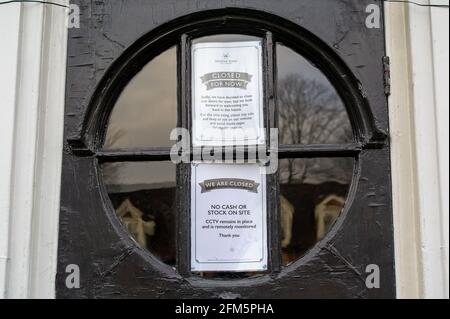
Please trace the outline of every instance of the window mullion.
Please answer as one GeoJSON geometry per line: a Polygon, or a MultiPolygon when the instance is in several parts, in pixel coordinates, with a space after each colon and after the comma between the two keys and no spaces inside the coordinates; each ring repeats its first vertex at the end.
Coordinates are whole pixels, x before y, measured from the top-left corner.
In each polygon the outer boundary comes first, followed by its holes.
{"type": "Polygon", "coordinates": [[[308,158],[331,157],[354,157],[358,155],[363,149],[362,145],[357,143],[351,144],[324,144],[302,145],[280,145],[278,151],[279,158],[308,158]]]}
{"type": "Polygon", "coordinates": [[[170,147],[152,147],[152,148],[142,149],[122,149],[100,150],[95,153],[95,157],[99,160],[100,163],[117,162],[131,162],[154,161],[170,161],[170,147]]]}
{"type": "MultiPolygon", "coordinates": [[[[268,226],[269,264],[269,269],[273,272],[279,272],[281,267],[281,252],[280,229],[280,209],[279,196],[278,171],[267,176],[267,196],[268,218],[268,226]]],[[[276,109],[275,96],[276,86],[275,66],[275,57],[273,37],[271,32],[267,32],[264,43],[264,54],[265,86],[265,106],[264,106],[267,143],[267,149],[271,151],[273,147],[270,134],[270,128],[276,128],[276,109]]]]}
{"type": "MultiPolygon", "coordinates": [[[[182,276],[190,276],[190,196],[191,192],[190,187],[190,163],[182,163],[177,165],[177,213],[178,215],[176,228],[177,254],[177,265],[178,271],[182,276]]],[[[191,124],[191,94],[190,85],[191,81],[190,74],[190,41],[187,35],[182,34],[178,54],[178,86],[179,124],[183,128],[190,130],[191,124]]]]}

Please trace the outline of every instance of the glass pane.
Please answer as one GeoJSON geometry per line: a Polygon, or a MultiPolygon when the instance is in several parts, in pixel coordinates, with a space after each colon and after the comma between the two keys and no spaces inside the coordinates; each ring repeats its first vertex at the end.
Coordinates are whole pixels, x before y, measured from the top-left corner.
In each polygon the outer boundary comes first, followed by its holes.
{"type": "Polygon", "coordinates": [[[338,217],[346,200],[353,173],[354,158],[318,158],[316,159],[282,159],[279,163],[280,201],[281,206],[282,252],[283,265],[287,265],[303,256],[317,242],[322,239],[331,228],[338,217]]]}
{"type": "Polygon", "coordinates": [[[104,148],[109,149],[144,147],[159,147],[170,146],[174,144],[170,139],[170,133],[177,124],[177,68],[176,47],[172,47],[152,60],[130,81],[121,94],[115,105],[110,118],[106,136],[104,148]]]}
{"type": "Polygon", "coordinates": [[[277,100],[279,112],[278,116],[279,126],[279,139],[281,144],[326,144],[349,143],[353,141],[351,125],[344,104],[335,89],[325,76],[314,66],[299,54],[281,44],[277,44],[277,100]]]}
{"type": "Polygon", "coordinates": [[[164,262],[170,265],[175,265],[175,216],[176,204],[175,197],[176,175],[176,165],[170,162],[124,162],[102,164],[102,171],[105,185],[111,201],[117,215],[136,242],[143,248],[145,248],[164,262]]]}

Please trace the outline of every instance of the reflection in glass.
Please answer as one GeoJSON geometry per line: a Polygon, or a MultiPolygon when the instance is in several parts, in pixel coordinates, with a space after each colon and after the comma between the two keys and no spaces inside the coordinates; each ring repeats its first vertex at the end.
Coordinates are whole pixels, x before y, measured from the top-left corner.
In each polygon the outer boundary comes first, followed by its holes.
{"type": "Polygon", "coordinates": [[[216,42],[231,42],[252,41],[261,41],[261,38],[253,36],[238,34],[218,34],[216,35],[206,36],[199,38],[193,40],[193,44],[197,43],[216,42]]]}
{"type": "Polygon", "coordinates": [[[278,74],[277,93],[279,132],[279,139],[281,144],[326,144],[349,143],[353,141],[351,125],[344,104],[328,79],[315,67],[299,54],[281,44],[277,44],[277,70],[278,74]]]}
{"type": "Polygon", "coordinates": [[[174,142],[170,140],[170,133],[177,124],[177,68],[176,47],[173,47],[150,61],[128,84],[122,92],[114,107],[109,121],[104,148],[109,149],[141,147],[158,147],[171,146],[174,142]]]}
{"type": "Polygon", "coordinates": [[[352,178],[354,161],[352,158],[318,158],[316,159],[282,159],[279,163],[280,200],[281,212],[281,224],[282,236],[281,240],[283,265],[287,265],[303,256],[317,242],[322,239],[331,228],[337,219],[344,205],[352,178]]]}
{"type": "Polygon", "coordinates": [[[175,265],[175,200],[176,166],[170,162],[125,162],[121,163],[110,163],[101,165],[105,185],[116,214],[134,239],[141,247],[148,250],[162,261],[170,265],[175,265]]]}

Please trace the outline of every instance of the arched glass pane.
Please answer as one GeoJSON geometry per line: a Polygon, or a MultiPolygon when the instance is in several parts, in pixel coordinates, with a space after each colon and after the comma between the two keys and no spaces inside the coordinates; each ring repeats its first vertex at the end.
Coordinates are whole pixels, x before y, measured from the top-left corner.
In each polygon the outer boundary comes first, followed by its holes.
{"type": "Polygon", "coordinates": [[[135,241],[143,248],[148,250],[162,261],[170,265],[175,265],[175,215],[176,205],[175,197],[176,175],[176,165],[170,162],[124,162],[102,164],[102,172],[105,185],[116,214],[135,241]]]}
{"type": "Polygon", "coordinates": [[[339,216],[347,199],[348,192],[353,173],[354,159],[350,158],[313,158],[311,159],[283,159],[279,161],[280,204],[281,208],[281,224],[282,236],[281,240],[283,265],[287,265],[300,258],[319,241],[324,238],[339,216]]]}
{"type": "Polygon", "coordinates": [[[172,47],[152,60],[130,81],[121,94],[114,107],[109,122],[104,147],[107,149],[172,146],[174,142],[170,140],[170,133],[177,124],[177,68],[176,47],[172,47]]]}
{"type": "Polygon", "coordinates": [[[349,143],[353,141],[351,125],[345,106],[335,89],[321,71],[300,55],[291,49],[278,43],[276,48],[277,58],[277,92],[279,135],[280,144],[328,144],[349,143]]]}

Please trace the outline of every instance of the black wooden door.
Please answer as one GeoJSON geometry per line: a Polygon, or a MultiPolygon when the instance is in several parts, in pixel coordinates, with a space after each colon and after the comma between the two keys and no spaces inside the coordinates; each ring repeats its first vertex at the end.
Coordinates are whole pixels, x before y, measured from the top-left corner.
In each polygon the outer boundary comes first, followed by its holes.
{"type": "Polygon", "coordinates": [[[395,298],[394,260],[385,64],[384,32],[382,20],[383,6],[381,0],[299,0],[207,1],[171,0],[85,1],[73,1],[80,6],[80,28],[69,29],[64,151],[62,180],[58,264],[56,288],[58,298],[196,298],[232,296],[242,298],[395,298]],[[138,246],[125,231],[115,214],[102,179],[101,164],[109,162],[169,160],[168,149],[124,151],[109,151],[103,147],[105,131],[113,104],[126,84],[151,58],[174,45],[178,48],[178,125],[190,129],[190,80],[189,49],[191,38],[220,33],[236,33],[260,37],[264,43],[265,97],[266,122],[270,127],[275,126],[278,109],[274,75],[276,70],[274,43],[279,41],[296,51],[321,70],[338,92],[345,104],[352,127],[353,139],[350,143],[327,145],[279,146],[279,158],[349,157],[355,161],[344,210],[327,236],[312,247],[298,260],[284,267],[280,257],[279,189],[273,177],[269,178],[268,219],[270,266],[268,272],[257,277],[208,279],[191,273],[189,269],[189,170],[187,165],[179,165],[177,169],[175,233],[176,237],[176,267],[168,266],[138,246]],[[80,272],[80,288],[66,286],[67,265],[78,265],[80,272]]]}

